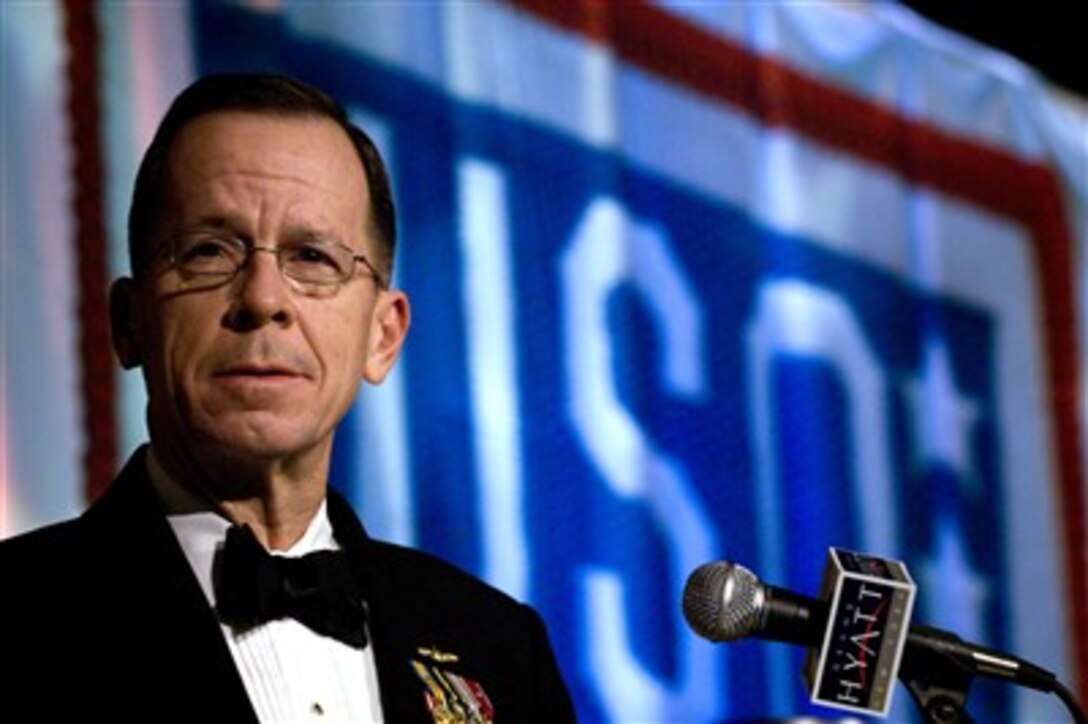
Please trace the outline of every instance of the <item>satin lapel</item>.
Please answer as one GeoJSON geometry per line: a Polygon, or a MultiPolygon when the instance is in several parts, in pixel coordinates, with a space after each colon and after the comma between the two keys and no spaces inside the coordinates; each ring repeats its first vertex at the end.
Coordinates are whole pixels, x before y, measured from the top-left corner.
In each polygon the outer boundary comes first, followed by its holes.
{"type": "Polygon", "coordinates": [[[328,494],[328,511],[336,539],[348,555],[358,579],[363,582],[368,609],[368,627],[376,661],[384,718],[388,721],[404,722],[433,721],[426,707],[421,681],[410,665],[413,658],[419,658],[415,648],[428,640],[426,624],[417,617],[404,615],[407,602],[395,600],[386,581],[384,562],[348,503],[331,488],[328,494]]]}
{"type": "Polygon", "coordinates": [[[162,511],[146,473],[145,448],[136,453],[104,495],[84,516],[89,541],[95,541],[98,547],[89,551],[85,569],[89,604],[99,609],[100,625],[96,627],[101,643],[123,670],[129,667],[137,681],[125,685],[135,698],[155,705],[157,710],[168,712],[169,720],[253,722],[257,721],[216,619],[162,511]]]}

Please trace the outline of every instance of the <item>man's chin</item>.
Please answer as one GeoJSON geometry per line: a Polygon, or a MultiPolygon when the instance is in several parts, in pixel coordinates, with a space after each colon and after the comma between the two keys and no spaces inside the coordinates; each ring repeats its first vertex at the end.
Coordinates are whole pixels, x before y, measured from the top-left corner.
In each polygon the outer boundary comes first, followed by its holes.
{"type": "Polygon", "coordinates": [[[306,457],[331,445],[331,434],[323,438],[309,434],[281,421],[277,424],[252,424],[251,420],[234,424],[219,424],[199,431],[202,452],[225,462],[266,464],[306,457]]]}

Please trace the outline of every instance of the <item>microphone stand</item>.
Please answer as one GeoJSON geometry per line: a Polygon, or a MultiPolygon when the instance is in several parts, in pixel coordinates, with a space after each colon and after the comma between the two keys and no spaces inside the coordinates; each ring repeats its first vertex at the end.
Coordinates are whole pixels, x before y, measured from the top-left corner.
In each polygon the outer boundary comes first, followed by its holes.
{"type": "MultiPolygon", "coordinates": [[[[921,626],[914,626],[909,633],[897,676],[907,688],[920,710],[926,724],[974,724],[974,720],[966,710],[968,692],[975,676],[980,672],[963,661],[960,652],[962,641],[953,634],[921,626]]],[[[1018,670],[1029,672],[1015,682],[1039,691],[1056,694],[1071,714],[1075,724],[1088,724],[1088,719],[1073,695],[1053,674],[1023,661],[1018,661],[1018,670]]]]}
{"type": "Polygon", "coordinates": [[[974,720],[966,710],[968,692],[973,679],[973,672],[954,657],[942,651],[926,646],[912,646],[908,635],[907,648],[901,661],[898,677],[908,690],[919,708],[926,724],[974,724],[974,720]]]}

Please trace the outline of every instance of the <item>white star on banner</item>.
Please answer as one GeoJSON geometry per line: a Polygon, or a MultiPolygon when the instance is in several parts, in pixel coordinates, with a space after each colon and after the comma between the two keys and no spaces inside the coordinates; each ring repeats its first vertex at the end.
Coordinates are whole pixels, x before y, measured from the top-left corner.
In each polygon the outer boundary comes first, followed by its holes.
{"type": "Polygon", "coordinates": [[[960,532],[951,522],[942,519],[935,527],[935,549],[932,555],[920,565],[919,578],[923,580],[922,589],[925,598],[928,624],[957,634],[966,640],[977,643],[985,641],[985,627],[983,623],[983,609],[990,592],[984,578],[977,573],[968,560],[960,532]]]}
{"type": "Polygon", "coordinates": [[[932,340],[926,344],[920,377],[907,382],[907,394],[911,403],[916,464],[923,467],[943,465],[955,472],[963,483],[969,484],[972,492],[977,492],[978,481],[973,473],[969,442],[971,429],[978,416],[976,404],[962,395],[956,385],[946,344],[932,340]]]}

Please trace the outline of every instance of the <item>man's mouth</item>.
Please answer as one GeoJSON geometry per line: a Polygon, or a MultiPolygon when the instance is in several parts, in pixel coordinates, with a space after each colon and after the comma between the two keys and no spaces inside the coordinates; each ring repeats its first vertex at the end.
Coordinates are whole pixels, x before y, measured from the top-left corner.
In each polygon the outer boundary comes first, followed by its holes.
{"type": "Polygon", "coordinates": [[[230,366],[216,372],[216,377],[239,379],[301,379],[306,376],[297,370],[289,367],[263,364],[241,364],[230,366]]]}

